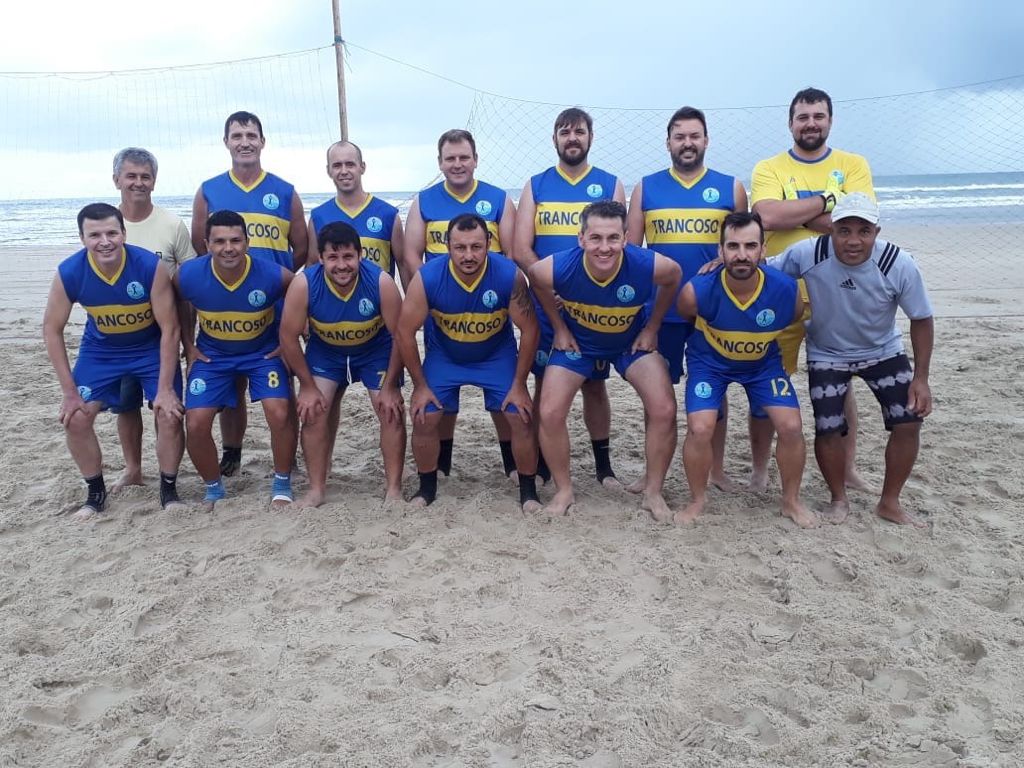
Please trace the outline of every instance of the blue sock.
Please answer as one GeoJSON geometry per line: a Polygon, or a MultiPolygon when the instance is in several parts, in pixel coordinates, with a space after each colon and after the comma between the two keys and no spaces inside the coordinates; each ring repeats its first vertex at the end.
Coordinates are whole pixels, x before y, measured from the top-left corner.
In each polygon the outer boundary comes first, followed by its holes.
{"type": "Polygon", "coordinates": [[[223,483],[223,479],[218,476],[218,479],[205,484],[205,492],[204,501],[209,502],[215,502],[224,499],[226,495],[226,491],[223,483]]]}
{"type": "Polygon", "coordinates": [[[291,486],[291,482],[290,473],[283,474],[275,472],[273,477],[272,488],[272,501],[293,501],[293,494],[291,486]]]}

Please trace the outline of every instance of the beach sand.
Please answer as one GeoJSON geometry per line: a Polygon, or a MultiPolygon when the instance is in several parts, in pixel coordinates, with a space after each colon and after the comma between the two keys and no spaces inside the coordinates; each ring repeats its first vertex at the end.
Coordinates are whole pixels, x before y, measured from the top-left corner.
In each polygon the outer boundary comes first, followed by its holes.
{"type": "MultiPolygon", "coordinates": [[[[873,494],[853,492],[854,514],[845,525],[803,532],[778,515],[778,473],[765,494],[715,492],[706,516],[689,528],[656,525],[637,508],[637,497],[598,488],[578,402],[570,421],[578,506],[568,519],[522,516],[477,393],[464,393],[452,477],[441,482],[439,501],[426,510],[381,507],[382,474],[367,396],[356,387],[346,400],[327,504],[318,510],[268,510],[269,446],[261,415],[253,408],[241,476],[228,481],[230,497],[211,515],[197,510],[171,515],[157,509],[152,431],[147,424],[144,454],[148,485],[113,496],[109,514],[96,523],[74,524],[65,514],[84,494],[55,418],[60,396],[38,337],[41,303],[57,253],[21,283],[1,282],[6,313],[0,329],[5,421],[0,489],[0,766],[627,766],[1018,766],[1024,763],[1024,540],[1021,529],[1024,470],[1024,387],[1014,373],[1024,360],[1024,318],[1013,316],[1018,296],[991,276],[936,296],[938,344],[931,371],[936,410],[924,428],[921,455],[905,494],[905,505],[930,521],[926,531],[895,527],[872,516],[873,494]]],[[[623,480],[642,471],[642,415],[633,391],[613,376],[613,462],[623,480]]],[[[875,489],[881,484],[883,437],[878,410],[866,387],[859,386],[861,472],[875,489]]],[[[726,468],[740,480],[750,469],[743,419],[732,418],[726,468]]],[[[109,481],[122,467],[112,416],[97,420],[109,481]]],[[[814,507],[828,499],[812,457],[805,474],[805,500],[814,507]]],[[[678,452],[666,488],[673,508],[687,496],[678,452]]],[[[200,483],[186,456],[179,485],[190,502],[201,497],[200,483]]],[[[746,412],[739,390],[732,392],[733,414],[746,412]]],[[[805,402],[806,378],[795,380],[805,402]]]]}

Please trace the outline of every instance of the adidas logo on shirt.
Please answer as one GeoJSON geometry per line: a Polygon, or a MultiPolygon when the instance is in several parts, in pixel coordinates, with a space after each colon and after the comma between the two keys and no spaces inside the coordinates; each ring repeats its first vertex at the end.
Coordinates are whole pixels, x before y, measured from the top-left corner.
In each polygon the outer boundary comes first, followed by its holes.
{"type": "Polygon", "coordinates": [[[852,290],[857,290],[856,286],[851,278],[848,277],[840,283],[840,287],[845,289],[852,290]]]}

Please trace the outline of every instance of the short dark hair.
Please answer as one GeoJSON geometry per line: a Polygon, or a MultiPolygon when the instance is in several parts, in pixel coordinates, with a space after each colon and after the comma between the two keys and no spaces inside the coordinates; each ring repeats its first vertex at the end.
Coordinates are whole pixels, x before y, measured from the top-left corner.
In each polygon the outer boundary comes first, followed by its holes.
{"type": "Polygon", "coordinates": [[[554,134],[558,132],[559,128],[566,127],[571,128],[581,124],[585,124],[589,133],[593,134],[593,121],[591,116],[583,109],[576,107],[572,107],[564,110],[555,118],[554,125],[554,134]]]}
{"type": "Polygon", "coordinates": [[[348,245],[354,247],[358,254],[362,255],[362,246],[358,232],[348,223],[337,221],[325,225],[319,232],[317,236],[318,249],[322,255],[328,245],[333,245],[337,248],[348,245]]]}
{"type": "Polygon", "coordinates": [[[205,228],[205,236],[208,241],[213,226],[240,227],[247,238],[248,236],[245,219],[239,213],[229,210],[219,210],[210,214],[206,221],[205,228]]]}
{"type": "Polygon", "coordinates": [[[699,109],[689,106],[684,106],[676,110],[668,122],[667,127],[667,136],[671,136],[672,128],[674,123],[684,120],[698,120],[702,125],[706,137],[708,135],[706,119],[704,113],[699,109]]]}
{"type": "Polygon", "coordinates": [[[264,139],[262,124],[259,118],[253,113],[246,111],[237,111],[228,116],[224,125],[224,138],[228,138],[230,124],[234,122],[244,126],[251,123],[256,125],[258,129],[260,137],[264,139]]]}
{"type": "Polygon", "coordinates": [[[470,145],[475,158],[477,154],[475,139],[468,130],[460,129],[450,129],[442,134],[437,143],[438,153],[439,160],[441,156],[444,143],[453,143],[468,142],[470,145]]]}
{"type": "Polygon", "coordinates": [[[80,210],[77,216],[77,224],[80,237],[84,232],[84,220],[97,221],[101,221],[111,217],[116,218],[120,225],[121,231],[125,233],[125,227],[123,215],[119,209],[114,206],[107,203],[93,203],[85,206],[80,210]]]}
{"type": "Polygon", "coordinates": [[[622,203],[612,200],[604,200],[588,204],[580,214],[580,230],[584,231],[590,218],[593,217],[608,219],[616,218],[621,219],[624,230],[626,226],[627,211],[626,208],[622,203]]]}
{"type": "Polygon", "coordinates": [[[346,140],[341,140],[333,143],[327,148],[327,162],[329,163],[329,152],[336,147],[339,147],[347,145],[352,147],[355,149],[359,163],[364,163],[361,148],[353,142],[346,140]]]}
{"type": "Polygon", "coordinates": [[[738,211],[727,214],[722,223],[720,233],[720,245],[724,245],[726,237],[726,230],[741,228],[745,227],[752,223],[756,223],[759,229],[760,235],[760,242],[764,244],[764,227],[760,215],[756,212],[738,211]]]}
{"type": "Polygon", "coordinates": [[[794,115],[796,105],[799,103],[811,104],[823,101],[826,103],[829,117],[831,118],[833,114],[833,107],[831,98],[825,91],[812,87],[807,87],[796,94],[792,99],[789,110],[789,121],[792,122],[794,115]]]}
{"type": "Polygon", "coordinates": [[[478,229],[482,229],[489,240],[491,236],[490,231],[487,226],[487,222],[481,217],[472,213],[463,213],[449,221],[446,233],[449,238],[452,230],[467,231],[472,231],[478,229]]]}

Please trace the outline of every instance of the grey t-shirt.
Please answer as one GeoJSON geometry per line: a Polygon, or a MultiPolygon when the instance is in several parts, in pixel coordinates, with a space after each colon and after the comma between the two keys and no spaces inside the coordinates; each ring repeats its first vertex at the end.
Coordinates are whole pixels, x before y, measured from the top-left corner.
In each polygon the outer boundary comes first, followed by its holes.
{"type": "Polygon", "coordinates": [[[876,240],[870,258],[858,266],[847,266],[836,258],[831,238],[827,235],[799,242],[779,255],[769,259],[767,263],[794,277],[804,278],[811,306],[811,318],[806,324],[808,361],[839,362],[849,363],[890,358],[904,351],[901,333],[894,323],[897,306],[912,320],[929,318],[933,313],[922,277],[911,255],[885,240],[876,240]]]}

